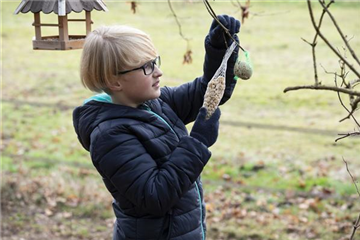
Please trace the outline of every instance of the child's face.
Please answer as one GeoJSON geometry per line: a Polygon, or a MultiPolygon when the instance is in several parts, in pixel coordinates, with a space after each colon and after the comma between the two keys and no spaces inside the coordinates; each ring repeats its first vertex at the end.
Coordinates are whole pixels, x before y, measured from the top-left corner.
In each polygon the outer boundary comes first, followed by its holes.
{"type": "Polygon", "coordinates": [[[154,71],[150,74],[146,76],[143,69],[136,69],[138,70],[128,72],[124,74],[119,75],[122,88],[122,94],[127,100],[131,105],[136,106],[148,100],[154,99],[160,97],[160,78],[162,75],[162,71],[155,64],[154,71]]]}

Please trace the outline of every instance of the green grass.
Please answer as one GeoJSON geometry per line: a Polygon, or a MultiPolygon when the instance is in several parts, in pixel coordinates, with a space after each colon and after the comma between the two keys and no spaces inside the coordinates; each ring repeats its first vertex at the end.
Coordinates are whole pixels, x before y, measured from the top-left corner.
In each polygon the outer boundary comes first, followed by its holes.
{"type": "MultiPolygon", "coordinates": [[[[251,17],[243,24],[239,37],[244,48],[250,51],[254,70],[253,77],[248,81],[239,81],[231,100],[221,107],[222,113],[218,142],[211,148],[213,155],[202,175],[208,201],[218,207],[223,207],[223,202],[218,202],[217,192],[221,186],[225,201],[237,201],[241,208],[261,214],[271,214],[270,205],[275,206],[286,198],[286,194],[293,191],[297,194],[310,194],[315,187],[332,191],[332,197],[319,203],[320,212],[329,212],[342,224],[356,218],[353,210],[340,211],[336,204],[352,202],[356,192],[342,160],[347,160],[354,175],[359,176],[360,164],[358,150],[360,138],[351,138],[334,143],[338,133],[346,133],[353,130],[355,125],[352,121],[337,122],[347,114],[340,105],[336,93],[304,90],[284,94],[283,90],[289,86],[313,84],[313,75],[311,49],[301,38],[311,41],[314,35],[307,9],[306,3],[274,2],[251,2],[251,17]],[[243,194],[252,194],[256,202],[245,202],[243,194]],[[264,198],[267,205],[259,206],[255,203],[264,198]],[[265,167],[255,171],[254,167],[261,163],[265,167]]],[[[62,229],[54,227],[53,231],[64,237],[74,236],[85,239],[103,234],[110,234],[109,228],[89,229],[93,221],[103,222],[112,217],[110,198],[93,167],[88,153],[79,144],[72,125],[72,109],[92,94],[81,85],[79,78],[79,67],[81,50],[65,51],[32,51],[32,39],[34,35],[32,14],[12,15],[19,2],[2,2],[2,128],[3,144],[1,160],[3,177],[2,189],[8,194],[13,190],[8,182],[13,178],[19,178],[25,186],[31,186],[38,178],[48,182],[39,189],[53,192],[59,182],[66,189],[58,195],[64,198],[84,198],[82,202],[74,207],[59,204],[58,212],[71,211],[74,217],[72,224],[79,227],[76,233],[68,224],[62,229]],[[84,170],[92,172],[83,174],[84,170]]],[[[182,59],[187,46],[178,33],[178,29],[166,2],[139,3],[137,14],[132,14],[126,2],[106,2],[110,12],[92,12],[93,28],[103,25],[125,24],[140,28],[150,34],[162,58],[162,85],[175,86],[192,80],[201,75],[204,55],[204,39],[212,20],[201,1],[190,4],[173,2],[173,6],[180,19],[184,35],[191,38],[190,46],[193,52],[193,64],[183,66],[182,59]]],[[[230,239],[304,239],[306,228],[312,229],[320,239],[336,239],[348,232],[325,231],[334,228],[337,224],[325,222],[319,213],[301,210],[297,204],[287,207],[281,207],[279,217],[259,227],[259,219],[249,214],[241,219],[231,218],[215,223],[209,218],[209,237],[215,239],[225,238],[230,239]],[[295,222],[298,214],[307,216],[308,222],[295,222]],[[297,231],[287,229],[289,222],[300,227],[297,231]]],[[[360,30],[359,3],[339,2],[332,6],[332,11],[345,35],[353,36],[351,43],[356,53],[360,52],[360,30]]],[[[329,72],[338,70],[337,59],[320,40],[318,46],[318,60],[329,72]]],[[[240,14],[230,2],[212,1],[214,12],[228,14],[240,18],[240,14]]],[[[329,19],[324,18],[323,31],[336,47],[341,49],[343,45],[329,19]]],[[[32,210],[27,215],[19,216],[15,212],[6,214],[13,229],[20,229],[24,224],[23,219],[34,218],[32,210]]],[[[319,68],[319,78],[324,84],[333,85],[334,78],[319,68]]],[[[37,200],[34,204],[39,207],[47,203],[36,194],[18,191],[30,199],[37,200]]],[[[69,29],[72,33],[84,31],[81,24],[76,24],[69,29]]],[[[54,15],[45,15],[43,20],[54,21],[54,15]]],[[[31,228],[34,232],[39,231],[40,224],[35,223],[31,228]]],[[[214,216],[222,218],[220,209],[214,216]]],[[[315,6],[315,15],[320,14],[319,8],[315,6]]],[[[51,30],[43,30],[48,34],[52,34],[51,30]]],[[[353,62],[348,54],[349,61],[353,62]]]]}

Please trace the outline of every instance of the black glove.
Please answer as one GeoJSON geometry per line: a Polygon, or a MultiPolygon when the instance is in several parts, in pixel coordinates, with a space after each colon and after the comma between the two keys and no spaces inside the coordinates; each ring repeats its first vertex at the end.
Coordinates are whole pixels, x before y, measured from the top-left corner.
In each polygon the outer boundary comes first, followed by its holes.
{"type": "MultiPolygon", "coordinates": [[[[210,28],[209,33],[210,44],[215,48],[223,49],[231,45],[232,41],[232,39],[226,34],[224,30],[219,24],[217,21],[213,20],[213,21],[210,28]],[[225,40],[226,38],[227,45],[225,44],[225,40]],[[225,39],[224,37],[225,34],[225,39]]],[[[222,24],[223,25],[228,29],[230,33],[233,37],[235,39],[238,41],[238,39],[236,35],[239,31],[240,29],[240,21],[239,21],[232,17],[227,15],[219,15],[218,18],[222,24]]]]}
{"type": "Polygon", "coordinates": [[[206,115],[207,111],[205,107],[200,108],[200,109],[197,117],[191,131],[190,136],[197,139],[198,140],[208,147],[212,146],[216,141],[218,136],[219,123],[219,119],[221,114],[220,110],[218,107],[211,117],[207,120],[205,120],[206,115]]]}

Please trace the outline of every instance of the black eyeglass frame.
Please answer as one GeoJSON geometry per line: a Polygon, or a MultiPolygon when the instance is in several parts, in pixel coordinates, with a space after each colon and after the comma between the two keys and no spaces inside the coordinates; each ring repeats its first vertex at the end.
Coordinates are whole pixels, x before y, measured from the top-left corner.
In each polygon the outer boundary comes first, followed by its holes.
{"type": "Polygon", "coordinates": [[[140,67],[129,70],[123,71],[119,71],[118,74],[125,74],[129,72],[135,71],[141,69],[143,70],[144,74],[144,75],[149,75],[153,73],[155,69],[155,65],[159,68],[161,64],[161,60],[160,56],[157,56],[155,59],[150,61],[146,63],[140,67]],[[151,72],[147,74],[146,74],[146,70],[145,69],[147,64],[149,64],[149,63],[153,64],[151,65],[152,69],[151,67],[151,72]],[[158,64],[156,64],[156,63],[158,59],[158,64]]]}

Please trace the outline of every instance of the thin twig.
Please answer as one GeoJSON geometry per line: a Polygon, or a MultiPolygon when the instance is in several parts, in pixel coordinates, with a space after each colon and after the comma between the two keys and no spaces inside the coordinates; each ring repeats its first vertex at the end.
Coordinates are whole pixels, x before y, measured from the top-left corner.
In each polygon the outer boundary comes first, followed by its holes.
{"type": "MultiPolygon", "coordinates": [[[[341,97],[340,92],[337,92],[338,98],[340,103],[345,110],[349,113],[347,117],[342,119],[341,121],[340,119],[340,122],[345,121],[343,120],[348,119],[351,114],[352,117],[352,113],[348,109],[343,102],[341,97]]],[[[337,75],[335,75],[335,86],[338,87],[337,85],[337,81],[336,79],[337,75]]]]}
{"type": "Polygon", "coordinates": [[[350,84],[346,82],[346,78],[349,72],[345,72],[345,66],[341,60],[340,61],[340,71],[341,73],[339,74],[335,72],[331,72],[327,71],[325,67],[321,64],[320,65],[323,69],[326,74],[330,74],[335,76],[336,77],[340,77],[342,80],[341,87],[343,87],[345,85],[346,88],[351,89],[350,84]]]}
{"type": "Polygon", "coordinates": [[[353,227],[353,229],[352,233],[350,237],[350,240],[354,240],[354,237],[357,230],[360,226],[360,214],[359,214],[357,219],[353,227]]]}
{"type": "Polygon", "coordinates": [[[236,0],[236,2],[235,4],[233,0],[231,0],[231,4],[232,2],[233,6],[238,7],[240,8],[237,10],[240,10],[242,5],[241,4],[239,1],[240,0],[236,0]]]}
{"type": "Polygon", "coordinates": [[[268,16],[275,16],[273,15],[277,16],[282,14],[286,14],[291,12],[290,10],[286,10],[286,11],[277,12],[269,13],[264,13],[260,12],[256,13],[257,12],[252,12],[252,15],[255,16],[259,17],[268,16]]]}
{"type": "Polygon", "coordinates": [[[351,111],[350,111],[346,108],[342,102],[343,101],[340,101],[342,105],[348,112],[349,113],[348,116],[345,117],[338,122],[341,122],[352,117],[354,121],[357,125],[359,128],[360,126],[360,125],[356,118],[353,115],[357,108],[358,103],[359,105],[360,99],[360,98],[356,98],[356,100],[354,102],[350,104],[351,106],[351,111]]]}
{"type": "Polygon", "coordinates": [[[357,181],[356,180],[351,173],[348,167],[348,165],[347,161],[343,158],[343,160],[346,166],[347,171],[350,176],[352,180],[354,185],[355,185],[357,192],[360,198],[360,193],[359,189],[357,185],[357,181]]]}
{"type": "MultiPolygon", "coordinates": [[[[358,188],[356,179],[354,178],[349,169],[347,161],[343,158],[343,160],[346,166],[347,171],[350,176],[360,198],[360,193],[359,188],[358,188]]],[[[355,235],[355,233],[360,226],[360,213],[359,215],[355,223],[354,223],[352,232],[350,238],[350,240],[353,240],[355,235]]]]}
{"type": "Polygon", "coordinates": [[[184,36],[183,32],[182,31],[182,27],[178,18],[178,17],[175,12],[172,6],[171,1],[172,0],[168,0],[168,4],[173,16],[174,16],[176,22],[178,26],[180,36],[187,42],[187,46],[189,50],[189,41],[192,40],[184,36]]]}
{"type": "Polygon", "coordinates": [[[311,43],[305,39],[303,38],[301,38],[303,41],[307,43],[311,46],[313,43],[311,43]]]}

